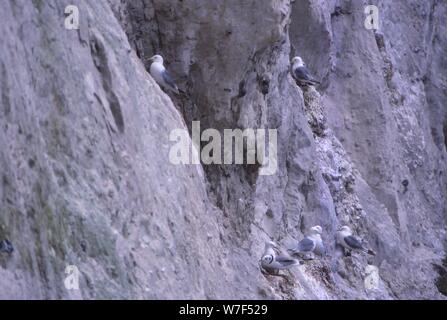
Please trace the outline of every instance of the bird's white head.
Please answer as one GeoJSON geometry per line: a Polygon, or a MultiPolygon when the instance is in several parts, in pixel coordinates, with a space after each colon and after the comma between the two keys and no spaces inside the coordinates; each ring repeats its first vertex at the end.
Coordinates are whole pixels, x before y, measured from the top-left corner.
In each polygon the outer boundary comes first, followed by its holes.
{"type": "Polygon", "coordinates": [[[264,255],[261,259],[262,262],[266,264],[269,264],[273,262],[274,258],[274,256],[272,255],[267,254],[269,255],[264,255]]]}
{"type": "Polygon", "coordinates": [[[154,55],[153,57],[148,60],[156,63],[164,64],[163,63],[164,61],[162,56],[158,55],[154,55]]]}
{"type": "Polygon", "coordinates": [[[339,230],[341,232],[347,233],[351,233],[351,231],[350,227],[345,225],[346,226],[342,226],[339,230]]]}
{"type": "Polygon", "coordinates": [[[322,227],[318,225],[315,226],[311,228],[310,227],[310,231],[313,233],[316,233],[321,235],[322,233],[322,227]]]}
{"type": "Polygon", "coordinates": [[[298,56],[297,56],[292,59],[292,65],[298,67],[304,66],[305,64],[302,58],[298,56]]]}

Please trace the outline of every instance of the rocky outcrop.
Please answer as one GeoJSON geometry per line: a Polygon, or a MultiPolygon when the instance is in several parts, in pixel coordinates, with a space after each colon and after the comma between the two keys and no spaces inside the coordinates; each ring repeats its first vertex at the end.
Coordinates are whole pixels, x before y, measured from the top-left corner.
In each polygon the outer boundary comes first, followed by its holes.
{"type": "Polygon", "coordinates": [[[64,1],[5,1],[1,3],[3,49],[0,53],[1,131],[0,240],[9,239],[15,248],[12,254],[0,253],[0,298],[239,298],[244,299],[443,298],[445,293],[445,242],[447,202],[446,139],[447,134],[445,32],[446,4],[441,1],[395,1],[379,4],[380,29],[375,31],[364,28],[364,1],[283,0],[211,1],[119,0],[77,1],[81,18],[79,31],[64,29],[64,1]],[[191,129],[192,121],[200,121],[201,129],[278,129],[278,172],[273,176],[261,176],[257,165],[174,165],[169,162],[170,134],[175,129],[191,129]],[[266,239],[273,239],[285,246],[314,224],[322,225],[329,257],[301,265],[285,277],[264,276],[257,265],[266,239]],[[334,244],[336,228],[347,223],[378,253],[373,259],[360,254],[341,256],[334,244]],[[168,97],[147,73],[146,59],[157,53],[163,55],[183,94],[168,97]],[[316,89],[299,89],[289,73],[290,59],[293,54],[300,54],[323,84],[316,89]],[[64,285],[66,265],[75,265],[80,271],[80,290],[67,290],[64,285]],[[372,289],[365,284],[376,267],[381,278],[372,289]]]}

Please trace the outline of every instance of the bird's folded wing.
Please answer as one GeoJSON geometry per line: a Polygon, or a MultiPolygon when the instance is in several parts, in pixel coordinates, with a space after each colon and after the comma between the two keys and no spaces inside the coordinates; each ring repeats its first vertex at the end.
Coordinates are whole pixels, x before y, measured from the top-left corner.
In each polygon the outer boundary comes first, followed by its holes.
{"type": "Polygon", "coordinates": [[[363,249],[363,246],[359,239],[353,236],[348,236],[344,238],[344,241],[351,247],[357,249],[363,249]]]}
{"type": "Polygon", "coordinates": [[[276,257],[276,262],[284,266],[288,266],[297,264],[299,262],[296,260],[291,258],[279,256],[280,257],[276,257]]]}
{"type": "Polygon", "coordinates": [[[173,79],[167,71],[166,70],[162,73],[163,79],[167,85],[169,85],[171,88],[176,89],[177,87],[173,79]]]}
{"type": "Polygon", "coordinates": [[[315,248],[315,242],[312,240],[308,238],[305,238],[299,242],[296,248],[292,249],[293,252],[310,252],[314,250],[315,248]]]}
{"type": "Polygon", "coordinates": [[[300,80],[311,80],[311,76],[309,71],[305,68],[301,67],[295,69],[295,77],[300,80]]]}

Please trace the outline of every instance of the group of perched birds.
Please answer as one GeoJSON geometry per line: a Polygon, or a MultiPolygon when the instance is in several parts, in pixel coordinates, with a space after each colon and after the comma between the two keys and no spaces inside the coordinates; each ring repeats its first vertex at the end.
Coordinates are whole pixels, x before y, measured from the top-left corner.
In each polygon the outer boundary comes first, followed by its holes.
{"type": "MultiPolygon", "coordinates": [[[[309,229],[309,234],[292,248],[288,248],[287,253],[271,240],[265,243],[265,251],[261,259],[261,269],[269,273],[279,272],[277,270],[288,269],[299,264],[299,260],[293,257],[297,256],[305,260],[314,259],[315,255],[322,256],[326,256],[326,250],[321,236],[323,231],[321,226],[317,225],[309,229]]],[[[158,54],[149,59],[151,63],[150,68],[150,73],[154,80],[163,88],[174,93],[179,94],[179,89],[172,77],[166,69],[164,65],[163,57],[158,54]]],[[[291,60],[291,73],[297,84],[304,87],[313,86],[321,83],[311,74],[301,57],[297,56],[291,60]]],[[[364,251],[373,254],[371,250],[366,249],[362,244],[362,240],[352,234],[351,229],[347,226],[343,226],[338,231],[336,237],[336,242],[346,250],[353,250],[364,251]]]]}
{"type": "MultiPolygon", "coordinates": [[[[300,261],[294,257],[299,257],[305,260],[315,259],[315,255],[322,257],[326,256],[326,250],[321,236],[322,234],[322,227],[317,225],[309,229],[308,233],[302,240],[298,242],[292,247],[284,250],[273,241],[267,241],[265,244],[265,248],[264,253],[260,261],[262,271],[270,274],[274,274],[281,270],[287,269],[299,265],[300,261]]],[[[336,232],[336,243],[341,246],[346,253],[350,251],[358,251],[365,252],[372,255],[375,255],[374,251],[365,247],[362,239],[353,235],[352,230],[347,226],[343,226],[336,232]]]]}
{"type": "MultiPolygon", "coordinates": [[[[179,89],[172,77],[166,69],[164,65],[164,58],[160,55],[156,55],[147,60],[151,62],[150,69],[150,73],[154,80],[162,87],[169,91],[179,94],[179,89]]],[[[292,59],[291,63],[291,67],[292,75],[296,81],[300,86],[312,86],[320,83],[312,75],[301,57],[297,56],[292,59]]]]}

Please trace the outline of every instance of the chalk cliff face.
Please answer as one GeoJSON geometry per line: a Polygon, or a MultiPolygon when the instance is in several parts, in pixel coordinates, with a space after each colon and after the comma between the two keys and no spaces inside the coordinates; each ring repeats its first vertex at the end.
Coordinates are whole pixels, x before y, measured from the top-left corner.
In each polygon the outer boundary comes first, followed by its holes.
{"type": "Polygon", "coordinates": [[[45,1],[13,0],[0,2],[1,33],[0,68],[0,240],[9,239],[16,250],[11,254],[0,252],[0,298],[39,299],[83,298],[290,299],[383,299],[420,298],[443,299],[447,293],[446,233],[447,203],[447,61],[445,55],[447,44],[447,2],[429,1],[224,0],[219,2],[199,0],[170,1],[162,0],[61,0],[45,1]],[[170,134],[175,129],[191,130],[192,121],[200,121],[201,129],[278,129],[278,171],[272,176],[259,175],[259,165],[174,165],[169,162],[170,134]],[[258,270],[265,240],[272,239],[286,247],[316,223],[322,226],[329,257],[305,263],[283,277],[265,276],[258,270]],[[378,253],[374,258],[358,253],[341,257],[335,246],[335,231],[347,223],[378,253]],[[177,97],[163,92],[148,73],[147,58],[160,53],[183,93],[177,97]],[[290,60],[297,53],[323,83],[315,89],[300,89],[289,74],[290,60]],[[77,5],[80,15],[80,30],[64,29],[66,5],[77,5]],[[365,29],[365,5],[374,4],[379,8],[379,31],[365,29]],[[67,290],[65,268],[70,265],[79,269],[79,290],[67,290]],[[378,270],[379,280],[373,289],[366,285],[373,269],[378,270]]]}

